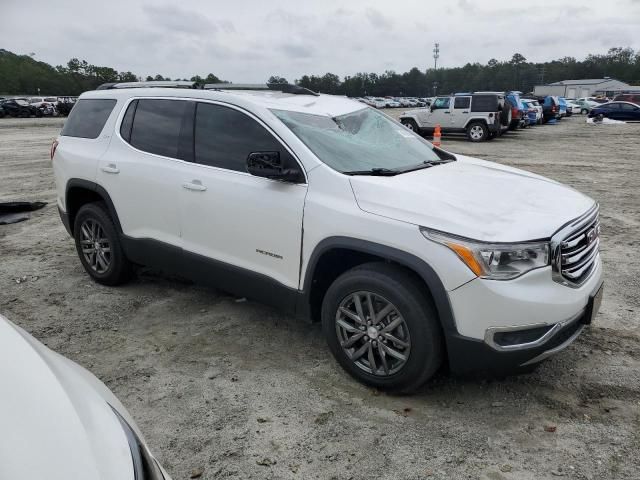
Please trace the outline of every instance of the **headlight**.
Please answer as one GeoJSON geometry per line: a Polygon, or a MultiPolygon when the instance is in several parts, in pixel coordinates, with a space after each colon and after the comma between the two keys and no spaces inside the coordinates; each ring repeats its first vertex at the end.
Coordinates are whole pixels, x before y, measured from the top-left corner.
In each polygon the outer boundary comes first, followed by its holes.
{"type": "Polygon", "coordinates": [[[446,246],[456,253],[461,260],[479,277],[498,280],[506,280],[516,278],[533,269],[544,267],[550,264],[549,242],[515,243],[486,243],[468,239],[421,227],[420,230],[425,237],[436,242],[446,246]]]}
{"type": "Polygon", "coordinates": [[[146,447],[138,437],[135,432],[120,414],[112,407],[113,411],[120,423],[124,431],[128,441],[132,457],[134,472],[134,476],[135,480],[164,480],[164,476],[155,460],[151,455],[146,447]]]}

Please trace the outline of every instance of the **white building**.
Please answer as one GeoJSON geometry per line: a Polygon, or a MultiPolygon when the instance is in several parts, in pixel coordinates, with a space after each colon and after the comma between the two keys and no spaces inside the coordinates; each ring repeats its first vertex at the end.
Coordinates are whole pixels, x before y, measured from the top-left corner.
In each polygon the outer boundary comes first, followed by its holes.
{"type": "Polygon", "coordinates": [[[534,91],[535,95],[540,96],[553,95],[568,98],[578,98],[599,95],[605,95],[608,97],[612,97],[617,94],[625,92],[632,92],[640,88],[631,86],[624,82],[606,77],[599,79],[588,79],[566,80],[543,85],[535,86],[534,91]]]}

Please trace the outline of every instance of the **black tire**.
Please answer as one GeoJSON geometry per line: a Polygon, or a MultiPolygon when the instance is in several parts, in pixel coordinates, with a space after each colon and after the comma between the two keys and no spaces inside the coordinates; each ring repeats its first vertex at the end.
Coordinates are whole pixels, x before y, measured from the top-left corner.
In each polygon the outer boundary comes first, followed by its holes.
{"type": "Polygon", "coordinates": [[[581,109],[580,113],[584,115],[584,114],[588,114],[589,112],[589,110],[587,109],[581,109]]]}
{"type": "Polygon", "coordinates": [[[501,109],[500,118],[501,125],[506,127],[510,125],[512,118],[511,119],[512,115],[511,107],[508,103],[504,102],[501,109]]]}
{"type": "Polygon", "coordinates": [[[76,249],[81,262],[86,272],[97,282],[105,285],[114,286],[124,283],[131,278],[132,266],[126,257],[122,248],[119,236],[113,221],[103,202],[94,202],[83,205],[77,213],[74,223],[74,234],[76,249]],[[83,231],[93,232],[92,225],[96,225],[102,230],[98,230],[100,239],[106,239],[102,243],[95,236],[89,241],[83,231]],[[83,245],[92,249],[95,244],[100,244],[95,248],[103,248],[100,252],[87,253],[91,258],[86,258],[83,249],[83,245]],[[97,263],[92,267],[92,261],[97,263]],[[103,269],[103,264],[108,265],[103,269]]]}
{"type": "Polygon", "coordinates": [[[417,134],[419,134],[419,128],[415,120],[411,119],[402,119],[401,122],[404,126],[410,130],[411,130],[417,134]]]}
{"type": "Polygon", "coordinates": [[[477,122],[471,122],[467,127],[466,132],[468,140],[474,142],[481,142],[487,140],[489,136],[489,132],[488,128],[485,123],[476,121],[477,122]]]}
{"type": "MultiPolygon", "coordinates": [[[[382,263],[367,263],[349,270],[336,279],[325,294],[322,305],[322,319],[323,331],[329,347],[334,357],[349,374],[362,383],[383,390],[399,393],[410,393],[425,383],[441,366],[443,354],[443,343],[441,329],[435,309],[429,298],[424,295],[424,285],[420,285],[410,272],[398,266],[382,263]],[[374,353],[378,359],[378,363],[374,360],[375,372],[367,371],[357,364],[357,360],[352,360],[341,344],[338,331],[339,327],[337,323],[341,305],[357,292],[368,292],[374,295],[376,301],[381,299],[390,302],[404,321],[401,328],[406,328],[410,345],[405,362],[395,371],[391,368],[394,362],[399,362],[395,357],[387,356],[390,363],[382,365],[382,355],[374,353]]],[[[378,346],[380,353],[385,346],[391,346],[405,353],[395,342],[387,340],[382,333],[387,325],[398,320],[399,316],[391,317],[392,313],[379,322],[380,337],[365,337],[354,345],[351,354],[355,354],[356,349],[367,348],[366,343],[377,345],[371,338],[382,338],[385,343],[378,346]]],[[[367,353],[362,360],[371,364],[367,353]]],[[[367,332],[371,327],[362,326],[367,332]]],[[[365,304],[362,309],[369,309],[365,304]]],[[[358,334],[366,333],[354,331],[358,334]]]]}

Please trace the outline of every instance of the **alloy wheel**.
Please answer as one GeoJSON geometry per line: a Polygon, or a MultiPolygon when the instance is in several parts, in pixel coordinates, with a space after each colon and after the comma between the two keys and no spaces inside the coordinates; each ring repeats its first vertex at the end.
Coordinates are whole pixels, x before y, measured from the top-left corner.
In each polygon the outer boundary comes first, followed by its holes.
{"type": "Polygon", "coordinates": [[[339,343],[348,358],[358,367],[368,373],[378,376],[389,376],[395,374],[403,368],[409,357],[411,345],[408,327],[403,317],[396,306],[383,297],[372,292],[364,291],[358,291],[347,296],[341,302],[335,315],[335,326],[339,343]]]}
{"type": "Polygon", "coordinates": [[[484,133],[482,127],[478,125],[476,125],[471,127],[470,132],[470,136],[475,140],[481,139],[483,137],[484,133]]]}
{"type": "Polygon", "coordinates": [[[100,274],[104,273],[108,270],[112,260],[111,253],[111,246],[101,225],[93,219],[87,219],[81,224],[80,231],[81,236],[80,240],[80,244],[83,256],[86,262],[93,271],[100,274]]]}

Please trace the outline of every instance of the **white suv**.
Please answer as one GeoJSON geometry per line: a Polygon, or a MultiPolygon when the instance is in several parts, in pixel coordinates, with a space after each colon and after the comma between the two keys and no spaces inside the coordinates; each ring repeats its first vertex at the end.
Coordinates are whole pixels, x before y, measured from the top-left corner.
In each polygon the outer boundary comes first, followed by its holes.
{"type": "Polygon", "coordinates": [[[596,314],[602,293],[602,270],[599,252],[598,204],[581,193],[539,175],[440,150],[379,111],[343,97],[321,95],[293,86],[277,86],[284,91],[224,89],[122,88],[83,93],[51,150],[61,218],[75,241],[80,260],[91,278],[111,286],[128,280],[133,264],[150,265],[278,307],[310,321],[322,321],[324,334],[335,359],[354,377],[377,388],[408,392],[424,383],[445,361],[454,373],[479,370],[522,371],[569,345],[596,314]]]}
{"type": "Polygon", "coordinates": [[[399,117],[400,122],[409,129],[421,134],[433,134],[435,127],[439,124],[442,133],[465,133],[470,141],[477,142],[493,139],[507,129],[511,119],[509,106],[505,104],[504,95],[493,93],[477,93],[475,94],[459,94],[452,96],[438,96],[429,107],[417,109],[405,112],[399,117]]]}

